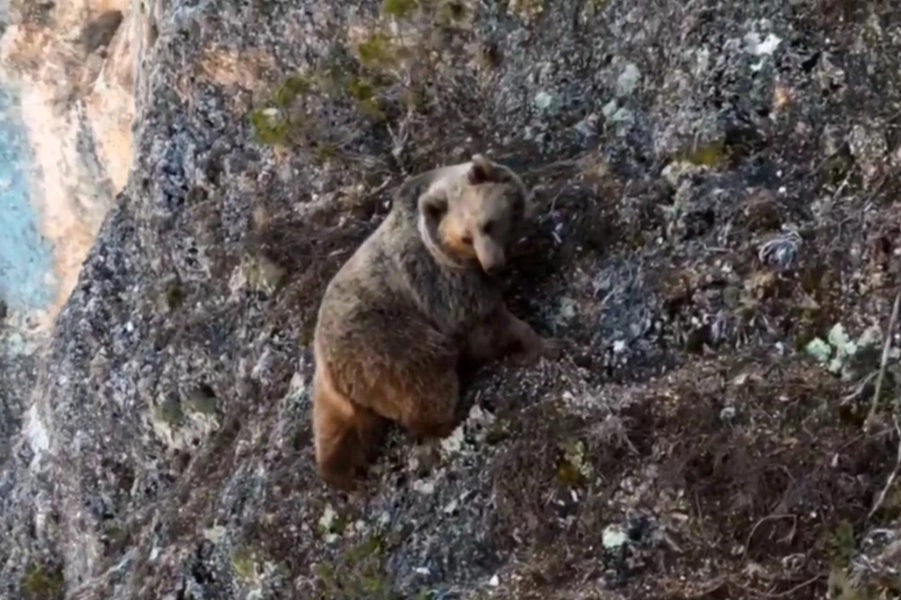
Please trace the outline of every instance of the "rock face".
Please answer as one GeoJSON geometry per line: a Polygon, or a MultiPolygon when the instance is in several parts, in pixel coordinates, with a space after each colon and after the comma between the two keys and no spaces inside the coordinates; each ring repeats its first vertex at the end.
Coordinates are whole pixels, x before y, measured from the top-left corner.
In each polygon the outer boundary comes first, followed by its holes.
{"type": "Polygon", "coordinates": [[[25,2],[11,6],[12,24],[6,28],[0,41],[0,68],[5,86],[13,86],[18,94],[18,113],[29,134],[32,158],[37,175],[31,183],[34,205],[41,218],[40,234],[55,247],[55,279],[58,283],[58,294],[41,323],[48,326],[76,284],[80,268],[117,193],[124,186],[131,161],[131,129],[133,118],[134,63],[137,57],[129,27],[122,25],[122,11],[112,9],[109,0],[84,0],[76,2],[25,2]]]}
{"type": "MultiPolygon", "coordinates": [[[[898,485],[879,497],[895,465],[898,437],[887,402],[877,408],[877,428],[863,430],[898,277],[899,209],[899,14],[888,2],[856,5],[829,0],[688,3],[675,0],[386,1],[374,2],[182,0],[79,4],[62,0],[19,15],[5,37],[34,97],[55,95],[61,111],[81,106],[106,188],[117,193],[54,328],[34,385],[0,478],[0,587],[9,598],[575,598],[744,596],[817,597],[830,588],[896,595],[898,485]],[[417,449],[398,431],[372,473],[370,491],[348,499],[329,491],[315,478],[309,422],[310,338],[319,296],[330,276],[385,214],[392,191],[405,176],[480,151],[521,170],[540,204],[534,232],[522,243],[509,292],[519,315],[566,342],[566,358],[526,368],[492,365],[474,375],[466,393],[471,415],[454,436],[417,449]],[[41,71],[45,52],[53,52],[80,77],[41,71]]],[[[882,398],[895,397],[898,353],[890,346],[882,398]]]]}

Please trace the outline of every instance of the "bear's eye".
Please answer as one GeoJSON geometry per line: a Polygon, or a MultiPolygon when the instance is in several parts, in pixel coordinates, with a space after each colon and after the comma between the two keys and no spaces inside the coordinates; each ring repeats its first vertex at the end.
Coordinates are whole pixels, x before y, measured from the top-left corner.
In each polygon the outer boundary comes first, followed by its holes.
{"type": "Polygon", "coordinates": [[[486,235],[491,235],[495,227],[495,223],[492,221],[488,222],[483,225],[482,230],[486,235]]]}
{"type": "Polygon", "coordinates": [[[461,239],[463,243],[467,245],[471,245],[473,241],[472,236],[468,234],[464,234],[461,239]]]}

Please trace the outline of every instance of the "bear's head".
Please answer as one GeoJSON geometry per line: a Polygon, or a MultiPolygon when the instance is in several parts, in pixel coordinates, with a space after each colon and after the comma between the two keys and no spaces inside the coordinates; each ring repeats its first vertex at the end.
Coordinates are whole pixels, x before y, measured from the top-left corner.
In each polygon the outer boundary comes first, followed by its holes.
{"type": "Polygon", "coordinates": [[[419,199],[420,231],[430,249],[438,261],[450,267],[463,268],[479,267],[486,275],[495,275],[504,268],[509,247],[518,237],[529,199],[529,192],[519,176],[506,166],[494,162],[479,154],[475,154],[465,170],[459,170],[435,181],[419,199]]]}

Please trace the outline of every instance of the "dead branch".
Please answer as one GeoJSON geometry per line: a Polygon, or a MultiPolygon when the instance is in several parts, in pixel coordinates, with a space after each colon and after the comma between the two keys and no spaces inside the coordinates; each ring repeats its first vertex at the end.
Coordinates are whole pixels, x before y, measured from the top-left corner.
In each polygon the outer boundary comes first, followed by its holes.
{"type": "Polygon", "coordinates": [[[888,492],[891,488],[901,468],[901,427],[899,424],[897,416],[893,416],[895,430],[898,436],[898,446],[895,465],[887,480],[885,485],[879,495],[868,515],[869,520],[875,513],[882,505],[888,492]]]}
{"type": "Polygon", "coordinates": [[[874,393],[870,409],[864,423],[864,430],[868,432],[871,427],[877,410],[879,400],[881,393],[892,340],[892,335],[898,317],[899,309],[899,305],[901,305],[901,290],[896,294],[890,319],[885,334],[885,339],[881,358],[881,362],[874,393]]]}

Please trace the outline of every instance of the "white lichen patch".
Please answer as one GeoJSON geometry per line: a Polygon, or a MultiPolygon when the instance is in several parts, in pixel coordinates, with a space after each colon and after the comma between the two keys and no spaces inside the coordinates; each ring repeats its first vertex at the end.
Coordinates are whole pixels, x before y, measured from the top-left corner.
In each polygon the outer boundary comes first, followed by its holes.
{"type": "Polygon", "coordinates": [[[240,598],[249,599],[264,599],[268,598],[265,588],[266,583],[270,581],[278,567],[273,561],[261,560],[256,552],[242,549],[237,552],[232,560],[232,568],[239,582],[244,590],[240,598]]]}
{"type": "Polygon", "coordinates": [[[330,532],[337,519],[337,514],[331,504],[327,504],[323,513],[318,522],[320,529],[324,532],[330,532]]]}
{"type": "Polygon", "coordinates": [[[634,120],[634,116],[631,111],[624,107],[620,107],[616,99],[612,99],[602,107],[602,112],[606,119],[611,123],[630,123],[634,120]]]}
{"type": "Polygon", "coordinates": [[[219,525],[216,525],[209,528],[206,528],[202,531],[204,538],[215,544],[220,543],[224,538],[227,532],[223,526],[219,525]]]}
{"type": "MultiPolygon", "coordinates": [[[[447,462],[452,463],[460,457],[468,456],[477,451],[478,447],[485,442],[496,420],[493,414],[485,410],[476,402],[470,409],[468,416],[446,437],[436,442],[430,441],[423,444],[414,446],[407,456],[406,471],[414,476],[411,486],[412,490],[423,495],[432,495],[445,477],[447,462]],[[423,468],[428,472],[428,476],[417,477],[423,468]]],[[[453,505],[445,511],[452,512],[457,508],[453,505]]]]}
{"type": "Polygon", "coordinates": [[[345,523],[334,509],[331,504],[327,504],[322,515],[318,521],[318,528],[320,533],[328,544],[332,544],[336,542],[344,532],[345,528],[345,523]]]}
{"type": "Polygon", "coordinates": [[[306,384],[305,379],[300,372],[295,372],[292,376],[289,385],[287,396],[289,400],[297,400],[306,390],[306,384]]]}
{"type": "Polygon", "coordinates": [[[751,70],[755,72],[761,70],[767,57],[771,57],[781,43],[782,39],[772,33],[767,34],[762,40],[760,34],[756,32],[750,32],[743,37],[745,51],[755,56],[760,57],[760,61],[751,65],[751,70]]]}
{"type": "Polygon", "coordinates": [[[53,322],[48,311],[14,311],[10,310],[5,317],[0,318],[0,348],[2,352],[10,356],[33,356],[46,342],[48,325],[53,322]]]}
{"type": "Polygon", "coordinates": [[[829,343],[835,350],[835,354],[829,365],[829,371],[833,373],[840,373],[844,362],[848,359],[854,356],[857,350],[856,346],[850,338],[841,323],[836,323],[830,330],[827,338],[829,343]]]}
{"type": "Polygon", "coordinates": [[[444,513],[449,515],[454,513],[458,509],[460,504],[458,499],[454,499],[446,504],[442,510],[444,513]]]}
{"type": "Polygon", "coordinates": [[[832,351],[831,347],[826,342],[819,338],[813,338],[805,347],[805,352],[809,355],[813,357],[819,362],[825,364],[830,358],[832,351]]]}
{"type": "Polygon", "coordinates": [[[602,543],[605,548],[609,550],[615,550],[625,545],[628,540],[625,530],[620,525],[610,525],[604,529],[602,536],[602,543]]]}
{"type": "Polygon", "coordinates": [[[449,436],[440,441],[440,448],[443,456],[447,456],[462,452],[467,446],[471,446],[481,443],[487,434],[487,430],[495,421],[496,417],[476,403],[471,407],[466,420],[461,423],[449,436]]]}
{"type": "Polygon", "coordinates": [[[540,112],[548,114],[554,114],[558,112],[560,103],[558,96],[546,91],[540,91],[534,96],[533,103],[540,112]]]}
{"type": "Polygon", "coordinates": [[[681,160],[671,162],[662,170],[661,174],[666,181],[672,186],[677,187],[685,179],[689,178],[695,174],[709,169],[707,166],[695,164],[689,161],[682,161],[681,160]]]}
{"type": "Polygon", "coordinates": [[[637,88],[641,80],[641,73],[637,66],[631,63],[628,63],[618,77],[616,84],[616,92],[618,96],[622,97],[631,95],[637,88]]]}
{"type": "Polygon", "coordinates": [[[557,315],[557,321],[564,324],[576,317],[576,302],[574,299],[567,297],[562,297],[559,302],[559,309],[557,315]]]}
{"type": "Polygon", "coordinates": [[[762,40],[760,34],[756,32],[750,32],[744,36],[745,47],[746,51],[757,56],[761,56],[772,55],[779,46],[782,40],[773,33],[769,33],[762,40]]]}
{"type": "Polygon", "coordinates": [[[36,404],[34,404],[25,412],[24,427],[24,435],[34,455],[31,461],[31,466],[33,470],[39,465],[44,453],[48,451],[50,444],[50,439],[48,430],[41,418],[36,404]]]}
{"type": "MultiPolygon", "coordinates": [[[[850,376],[848,369],[849,363],[864,350],[877,348],[883,343],[881,329],[876,325],[870,326],[854,341],[840,322],[833,325],[827,335],[827,342],[818,337],[810,341],[805,347],[805,352],[827,367],[829,372],[846,378],[850,376]]],[[[898,352],[893,348],[894,353],[890,352],[890,357],[898,352]]],[[[873,370],[878,366],[872,365],[873,370]]]]}
{"type": "Polygon", "coordinates": [[[441,440],[440,443],[441,448],[445,454],[451,454],[460,452],[463,447],[465,440],[464,424],[460,424],[449,436],[441,440]]]}
{"type": "Polygon", "coordinates": [[[562,444],[562,448],[566,462],[583,477],[587,479],[591,477],[593,471],[590,463],[585,459],[585,445],[580,439],[562,444]]]}
{"type": "Polygon", "coordinates": [[[430,495],[434,493],[436,484],[434,479],[429,478],[427,479],[421,479],[417,480],[412,483],[412,488],[414,491],[424,495],[430,495]]]}
{"type": "Polygon", "coordinates": [[[229,289],[233,295],[238,295],[244,288],[269,294],[274,292],[286,274],[286,269],[262,255],[248,255],[243,257],[240,265],[235,268],[229,280],[229,289]]]}
{"type": "Polygon", "coordinates": [[[195,448],[208,439],[211,434],[220,428],[219,419],[215,412],[210,412],[186,406],[176,399],[168,398],[160,401],[151,407],[148,413],[149,423],[157,438],[172,449],[184,450],[195,448]]]}

